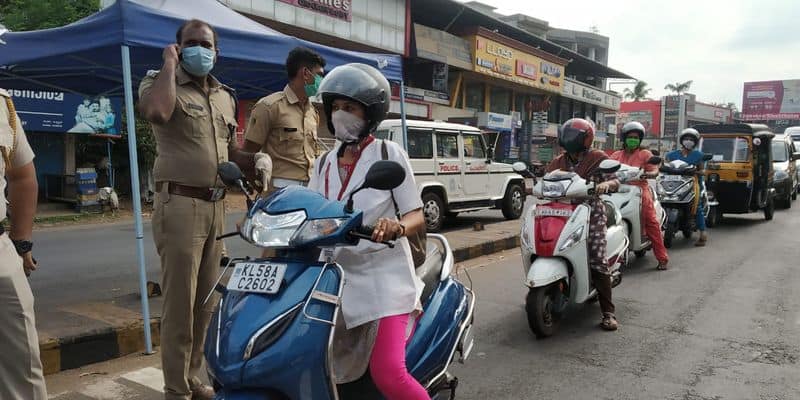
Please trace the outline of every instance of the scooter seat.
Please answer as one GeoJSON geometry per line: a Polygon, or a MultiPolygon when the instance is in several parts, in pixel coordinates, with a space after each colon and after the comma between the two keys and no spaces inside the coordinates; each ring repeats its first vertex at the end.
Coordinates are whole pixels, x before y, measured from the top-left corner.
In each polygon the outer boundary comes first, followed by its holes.
{"type": "Polygon", "coordinates": [[[416,268],[416,274],[422,281],[425,285],[421,297],[421,302],[425,303],[438,285],[444,262],[443,250],[439,245],[437,240],[429,237],[427,241],[426,260],[423,264],[416,268]]]}

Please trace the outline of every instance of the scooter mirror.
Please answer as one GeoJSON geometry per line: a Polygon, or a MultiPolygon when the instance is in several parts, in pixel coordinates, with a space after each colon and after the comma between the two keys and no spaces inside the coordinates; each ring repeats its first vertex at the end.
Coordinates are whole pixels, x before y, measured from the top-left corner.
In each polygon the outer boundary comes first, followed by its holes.
{"type": "Polygon", "coordinates": [[[599,166],[600,171],[603,173],[614,173],[621,168],[621,164],[619,161],[607,159],[607,160],[602,161],[599,166]]]}
{"type": "Polygon", "coordinates": [[[512,164],[512,169],[516,172],[523,172],[528,170],[526,169],[528,169],[526,164],[522,162],[516,162],[512,164]]]}
{"type": "Polygon", "coordinates": [[[647,162],[649,164],[653,165],[657,165],[661,164],[662,160],[662,158],[658,156],[654,156],[650,158],[649,158],[647,162]]]}
{"type": "Polygon", "coordinates": [[[239,167],[235,163],[231,162],[226,162],[218,165],[218,175],[223,182],[227,186],[239,186],[239,181],[244,179],[243,174],[239,167]]]}
{"type": "Polygon", "coordinates": [[[713,159],[713,155],[709,153],[705,153],[703,156],[703,161],[709,161],[713,159]]]}
{"type": "Polygon", "coordinates": [[[383,160],[373,164],[368,171],[361,189],[374,189],[386,191],[395,189],[403,183],[406,177],[406,170],[398,163],[393,161],[383,160]]]}

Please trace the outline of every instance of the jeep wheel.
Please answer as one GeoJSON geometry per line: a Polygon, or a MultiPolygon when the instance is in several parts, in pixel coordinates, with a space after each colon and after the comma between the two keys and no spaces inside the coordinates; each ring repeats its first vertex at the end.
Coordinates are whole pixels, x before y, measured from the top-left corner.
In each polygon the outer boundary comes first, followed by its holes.
{"type": "Polygon", "coordinates": [[[518,184],[510,184],[506,192],[503,202],[502,210],[504,217],[508,220],[519,219],[523,212],[525,199],[522,187],[518,184]]]}
{"type": "Polygon", "coordinates": [[[423,210],[426,226],[428,232],[439,232],[443,226],[445,214],[444,203],[440,196],[433,192],[428,192],[423,194],[422,198],[423,206],[423,210]]]}

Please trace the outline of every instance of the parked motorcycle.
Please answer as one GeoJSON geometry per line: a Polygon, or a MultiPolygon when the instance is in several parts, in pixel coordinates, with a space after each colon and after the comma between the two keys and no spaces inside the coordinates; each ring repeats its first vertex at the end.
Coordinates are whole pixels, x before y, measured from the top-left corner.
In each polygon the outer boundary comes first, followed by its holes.
{"type": "MultiPolygon", "coordinates": [[[[697,194],[695,188],[697,177],[697,167],[680,160],[675,160],[663,165],[660,169],[661,174],[658,180],[657,190],[659,199],[667,214],[667,221],[664,234],[664,244],[668,249],[672,246],[675,235],[680,231],[686,239],[690,238],[697,229],[695,213],[692,212],[696,197],[699,196],[698,207],[703,207],[703,213],[707,220],[711,212],[716,214],[716,210],[711,208],[719,205],[715,202],[710,202],[706,190],[702,188],[697,194]]],[[[709,154],[704,160],[711,159],[709,154]]]]}
{"type": "MultiPolygon", "coordinates": [[[[616,175],[623,187],[627,189],[610,195],[609,199],[620,210],[629,241],[629,250],[634,252],[637,257],[643,257],[648,250],[652,249],[652,243],[646,234],[642,221],[642,188],[634,183],[641,182],[647,182],[647,177],[644,169],[622,164],[616,175]]],[[[650,192],[653,199],[657,218],[664,228],[666,221],[666,214],[659,201],[655,189],[648,183],[647,188],[650,192]]],[[[653,157],[648,160],[648,164],[657,165],[661,163],[661,157],[653,157]]]]}
{"type": "MultiPolygon", "coordinates": [[[[381,399],[367,373],[356,382],[337,386],[334,382],[332,351],[334,333],[345,276],[343,269],[333,257],[333,247],[356,245],[359,240],[371,240],[371,228],[362,226],[362,212],[352,208],[352,194],[347,202],[334,202],[304,187],[288,187],[265,199],[248,200],[249,210],[237,235],[256,246],[277,249],[277,257],[263,259],[233,258],[228,265],[233,270],[227,285],[217,284],[215,290],[223,294],[209,327],[205,349],[209,376],[220,400],[316,399],[381,399]]],[[[453,277],[454,258],[447,239],[439,235],[428,235],[427,261],[415,270],[426,286],[422,295],[423,312],[407,347],[407,365],[412,375],[426,388],[433,399],[453,399],[458,381],[447,370],[455,358],[462,362],[468,357],[473,346],[472,329],[475,294],[453,277]]],[[[402,183],[406,173],[398,163],[378,160],[369,170],[361,189],[391,190],[402,183]]],[[[226,184],[247,190],[241,171],[233,163],[220,165],[220,176],[226,184]]]]}
{"type": "MultiPolygon", "coordinates": [[[[568,306],[585,303],[596,297],[597,293],[591,284],[587,242],[591,210],[584,200],[596,197],[595,184],[572,172],[554,171],[544,176],[534,188],[534,196],[544,203],[532,206],[527,213],[522,225],[521,238],[522,260],[526,275],[525,284],[530,288],[526,300],[526,310],[529,326],[538,338],[548,337],[554,334],[568,306]]],[[[607,242],[606,254],[612,273],[612,286],[616,286],[622,281],[620,268],[628,262],[628,239],[621,214],[614,204],[603,195],[608,217],[607,242]]],[[[621,165],[618,161],[606,160],[599,165],[602,173],[616,173],[621,165]]]]}

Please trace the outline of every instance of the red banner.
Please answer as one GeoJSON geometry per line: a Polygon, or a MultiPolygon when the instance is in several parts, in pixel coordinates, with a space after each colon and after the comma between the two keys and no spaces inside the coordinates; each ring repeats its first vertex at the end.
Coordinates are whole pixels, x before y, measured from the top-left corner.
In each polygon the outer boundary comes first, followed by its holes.
{"type": "Polygon", "coordinates": [[[800,119],[800,80],[787,80],[783,81],[744,82],[744,87],[742,113],[742,118],[746,120],[766,120],[789,119],[800,119]]]}

